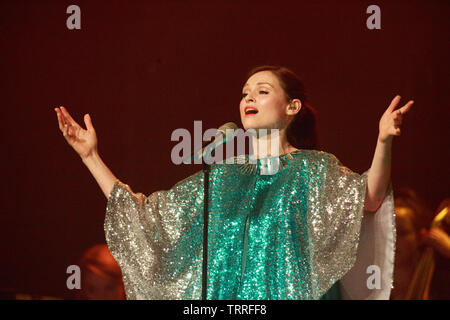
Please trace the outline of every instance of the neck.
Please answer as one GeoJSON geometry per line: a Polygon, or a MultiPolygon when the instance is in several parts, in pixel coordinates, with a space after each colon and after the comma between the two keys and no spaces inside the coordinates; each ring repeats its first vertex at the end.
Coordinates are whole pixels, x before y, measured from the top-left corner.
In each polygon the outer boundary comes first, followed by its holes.
{"type": "Polygon", "coordinates": [[[255,159],[277,156],[282,155],[290,152],[297,149],[288,142],[285,129],[257,129],[256,132],[252,139],[253,155],[255,159]]]}

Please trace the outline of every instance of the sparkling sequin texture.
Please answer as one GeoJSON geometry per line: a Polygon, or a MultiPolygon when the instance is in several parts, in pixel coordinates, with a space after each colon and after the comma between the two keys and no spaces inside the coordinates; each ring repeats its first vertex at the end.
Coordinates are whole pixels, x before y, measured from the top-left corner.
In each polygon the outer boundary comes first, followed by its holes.
{"type": "MultiPolygon", "coordinates": [[[[315,150],[300,150],[277,158],[280,168],[274,174],[264,174],[264,161],[258,160],[257,164],[212,164],[210,176],[210,215],[208,239],[208,278],[207,299],[320,299],[355,263],[360,233],[367,179],[367,171],[361,175],[353,172],[342,165],[333,154],[315,150]]],[[[203,173],[200,171],[174,185],[170,190],[157,191],[147,197],[141,193],[134,193],[129,186],[119,181],[115,183],[108,200],[105,221],[106,239],[110,250],[122,269],[127,299],[201,299],[203,212],[203,173]]]]}

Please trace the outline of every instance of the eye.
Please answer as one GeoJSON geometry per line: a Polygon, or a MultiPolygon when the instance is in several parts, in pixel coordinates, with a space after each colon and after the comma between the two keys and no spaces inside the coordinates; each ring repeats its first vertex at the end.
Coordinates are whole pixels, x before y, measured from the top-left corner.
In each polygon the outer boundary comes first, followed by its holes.
{"type": "MultiPolygon", "coordinates": [[[[259,91],[259,93],[266,94],[270,93],[266,91],[261,91],[263,90],[259,91]]],[[[241,98],[243,98],[248,94],[246,93],[242,93],[241,96],[241,98]]]]}

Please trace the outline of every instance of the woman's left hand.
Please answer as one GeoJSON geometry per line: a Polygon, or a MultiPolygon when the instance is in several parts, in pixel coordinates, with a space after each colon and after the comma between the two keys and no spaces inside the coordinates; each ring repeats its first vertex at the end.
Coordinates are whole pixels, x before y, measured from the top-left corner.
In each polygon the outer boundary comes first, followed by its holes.
{"type": "Polygon", "coordinates": [[[410,109],[414,101],[411,100],[402,107],[394,111],[399,102],[401,98],[398,94],[392,101],[387,109],[382,116],[379,123],[379,133],[378,140],[381,142],[385,142],[392,139],[394,135],[395,136],[399,136],[401,133],[400,127],[404,116],[410,109]]]}

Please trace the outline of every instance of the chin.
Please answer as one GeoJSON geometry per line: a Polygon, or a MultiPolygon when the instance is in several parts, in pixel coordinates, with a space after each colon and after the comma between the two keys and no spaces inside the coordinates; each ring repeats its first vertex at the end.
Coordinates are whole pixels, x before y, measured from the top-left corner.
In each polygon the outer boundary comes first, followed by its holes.
{"type": "Polygon", "coordinates": [[[265,127],[259,123],[257,123],[259,122],[254,120],[256,119],[243,119],[245,120],[241,120],[243,126],[245,130],[252,129],[261,129],[265,127]]]}
{"type": "Polygon", "coordinates": [[[247,130],[253,129],[254,130],[267,130],[276,129],[273,126],[261,124],[252,123],[248,123],[243,125],[244,129],[247,130]]]}

